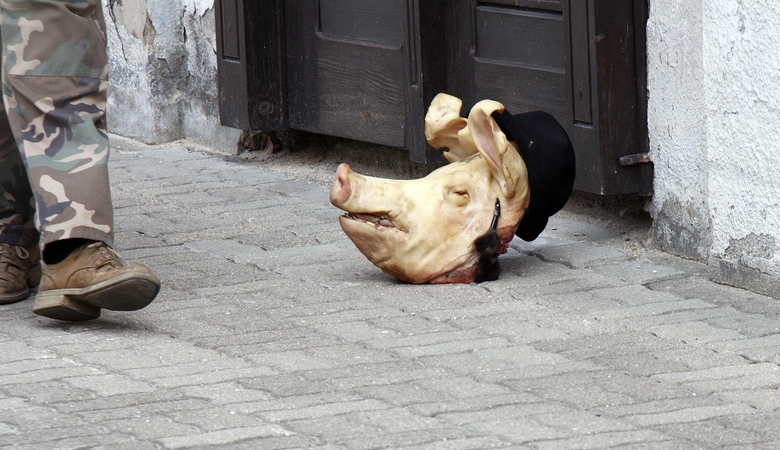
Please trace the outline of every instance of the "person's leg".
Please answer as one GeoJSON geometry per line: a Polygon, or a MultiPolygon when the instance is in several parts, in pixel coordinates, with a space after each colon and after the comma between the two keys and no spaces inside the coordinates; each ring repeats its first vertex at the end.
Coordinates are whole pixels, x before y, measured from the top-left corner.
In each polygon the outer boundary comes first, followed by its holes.
{"type": "Polygon", "coordinates": [[[106,102],[108,68],[100,3],[96,0],[68,1],[17,1],[0,0],[2,11],[2,40],[5,64],[3,75],[3,95],[10,124],[26,166],[37,204],[37,224],[44,237],[44,246],[65,239],[79,238],[105,242],[111,246],[113,239],[113,215],[107,166],[109,151],[104,114],[106,102]]]}
{"type": "Polygon", "coordinates": [[[35,210],[33,196],[24,166],[8,122],[2,102],[0,102],[0,304],[10,303],[22,300],[30,295],[30,288],[39,284],[41,274],[39,242],[40,237],[34,223],[35,210]]]}
{"type": "Polygon", "coordinates": [[[38,314],[65,320],[83,320],[98,317],[101,308],[124,310],[140,309],[151,302],[159,289],[159,281],[147,267],[128,265],[109,248],[113,243],[113,213],[107,167],[109,148],[105,122],[105,111],[108,83],[108,61],[106,53],[105,25],[99,0],[0,0],[2,43],[4,56],[3,97],[11,127],[24,161],[37,205],[36,223],[44,239],[43,259],[46,265],[39,295],[32,310],[38,314]]]}

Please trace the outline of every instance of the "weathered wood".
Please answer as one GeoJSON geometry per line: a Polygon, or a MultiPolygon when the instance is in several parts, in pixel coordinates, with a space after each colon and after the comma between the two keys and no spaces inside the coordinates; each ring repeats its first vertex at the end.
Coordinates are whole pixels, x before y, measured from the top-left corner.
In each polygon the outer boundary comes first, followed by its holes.
{"type": "Polygon", "coordinates": [[[485,63],[481,60],[477,59],[474,66],[474,83],[473,88],[477,99],[499,99],[511,113],[516,114],[537,110],[543,110],[554,116],[562,123],[567,120],[568,116],[566,105],[567,97],[566,89],[567,85],[565,73],[552,71],[538,70],[517,66],[485,63]]]}
{"type": "MultiPolygon", "coordinates": [[[[370,8],[357,8],[347,11],[348,0],[315,2],[300,0],[287,0],[287,8],[298,13],[287,18],[289,55],[288,62],[290,81],[290,126],[296,129],[399,147],[406,147],[405,129],[407,123],[403,43],[387,43],[398,38],[382,36],[380,40],[369,40],[373,32],[359,31],[355,24],[367,24],[377,19],[370,8]],[[326,28],[322,28],[321,18],[329,16],[326,28]],[[336,11],[324,11],[331,6],[336,11]]],[[[391,27],[397,30],[405,30],[406,12],[404,0],[385,3],[381,19],[385,27],[391,27]]]]}
{"type": "Polygon", "coordinates": [[[563,14],[501,7],[479,6],[476,9],[476,46],[475,57],[502,61],[532,68],[556,69],[563,73],[565,66],[563,19],[563,14]]]}
{"type": "Polygon", "coordinates": [[[590,56],[592,30],[590,26],[592,24],[590,11],[588,7],[588,0],[572,1],[569,25],[570,32],[572,93],[573,109],[573,120],[578,123],[593,124],[591,69],[590,56]]]}
{"type": "Polygon", "coordinates": [[[405,27],[398,25],[403,25],[406,20],[406,0],[390,0],[376,1],[354,0],[319,0],[319,32],[357,39],[362,39],[373,42],[381,42],[393,44],[403,44],[406,38],[405,27]]]}
{"type": "Polygon", "coordinates": [[[406,48],[406,65],[409,69],[408,90],[408,118],[406,140],[411,160],[418,162],[445,162],[441,150],[431,148],[425,139],[424,118],[428,107],[436,94],[446,91],[447,64],[446,43],[446,2],[419,0],[409,0],[408,44],[406,48]]]}
{"type": "Polygon", "coordinates": [[[563,8],[563,0],[486,0],[479,3],[503,5],[529,9],[537,9],[541,10],[562,12],[563,8]]]}
{"type": "Polygon", "coordinates": [[[636,51],[643,51],[643,43],[636,41],[633,31],[637,21],[632,3],[621,0],[568,0],[553,2],[528,0],[459,0],[448,9],[448,39],[453,38],[450,45],[448,91],[464,99],[465,110],[484,97],[501,100],[514,114],[539,109],[552,113],[567,129],[577,152],[578,166],[577,189],[600,194],[640,192],[640,167],[620,167],[619,157],[641,151],[641,116],[647,113],[638,107],[642,100],[637,93],[640,84],[644,87],[644,80],[638,81],[636,51]]]}
{"type": "Polygon", "coordinates": [[[440,47],[444,41],[443,4],[438,2],[429,5],[415,0],[392,0],[368,3],[360,0],[287,0],[286,8],[297,13],[287,17],[290,124],[292,128],[409,149],[411,159],[424,162],[441,157],[424,143],[424,120],[425,110],[435,94],[445,89],[446,58],[440,47]]]}
{"type": "Polygon", "coordinates": [[[244,27],[243,0],[218,0],[215,10],[217,45],[218,81],[220,121],[224,125],[242,129],[249,129],[247,81],[247,65],[244,57],[244,27]]]}
{"type": "Polygon", "coordinates": [[[491,98],[502,101],[513,114],[542,109],[552,114],[568,129],[578,158],[576,189],[599,194],[648,193],[652,187],[652,163],[622,167],[619,162],[622,156],[647,152],[645,23],[647,19],[647,0],[456,0],[445,2],[418,0],[387,0],[375,3],[358,0],[271,0],[259,3],[242,0],[218,0],[218,52],[220,68],[220,109],[233,112],[223,115],[223,122],[254,127],[261,123],[407,148],[413,161],[441,161],[440,152],[425,145],[423,118],[433,96],[444,91],[462,98],[464,115],[478,99],[491,98]]]}
{"type": "Polygon", "coordinates": [[[447,92],[460,98],[464,103],[464,115],[475,102],[474,89],[474,54],[476,50],[475,41],[475,27],[476,1],[464,0],[448,1],[445,16],[446,28],[445,33],[446,37],[447,73],[447,92]]]}
{"type": "Polygon", "coordinates": [[[218,33],[220,40],[220,53],[224,59],[233,60],[241,60],[241,52],[240,47],[241,41],[240,30],[243,26],[242,15],[239,14],[239,0],[221,0],[217,9],[220,18],[217,22],[220,32],[218,33]]]}
{"type": "MultiPolygon", "coordinates": [[[[471,0],[459,0],[450,11],[448,38],[452,37],[454,47],[449,47],[454,54],[450,58],[449,91],[464,100],[464,115],[479,99],[490,98],[500,100],[514,114],[540,109],[550,112],[560,120],[567,118],[566,107],[567,96],[565,38],[562,14],[554,10],[543,11],[538,9],[530,10],[515,7],[497,6],[486,6],[471,0]]],[[[531,2],[539,9],[545,2],[531,2]]]]}
{"type": "Polygon", "coordinates": [[[250,125],[251,131],[270,130],[288,129],[286,49],[285,28],[285,9],[284,0],[243,0],[245,17],[252,19],[246,21],[246,43],[248,71],[248,90],[250,125]]]}
{"type": "Polygon", "coordinates": [[[620,166],[619,161],[621,156],[642,152],[638,137],[636,67],[634,27],[635,23],[633,3],[614,0],[565,0],[564,17],[570,23],[568,51],[572,52],[572,86],[570,104],[572,121],[566,124],[576,151],[578,160],[576,189],[603,195],[640,192],[640,166],[620,166]],[[582,7],[583,3],[587,5],[588,41],[588,84],[584,80],[584,68],[574,69],[574,53],[581,55],[584,50],[579,41],[576,22],[584,21],[582,7]],[[590,120],[587,120],[587,106],[580,94],[580,86],[590,85],[590,120]]]}
{"type": "MultiPolygon", "coordinates": [[[[646,50],[647,40],[648,0],[634,0],[634,33],[635,53],[637,108],[637,135],[638,151],[644,153],[649,152],[649,141],[647,115],[648,111],[647,74],[647,54],[646,50]]],[[[640,166],[640,181],[639,194],[643,196],[651,196],[653,192],[654,167],[652,162],[640,166]]]]}
{"type": "Polygon", "coordinates": [[[636,153],[639,147],[637,136],[637,112],[635,79],[636,75],[633,25],[634,19],[632,2],[608,1],[595,1],[594,12],[595,31],[593,39],[595,43],[594,62],[598,84],[598,93],[596,102],[599,118],[598,143],[594,150],[601,156],[599,183],[587,179],[588,191],[603,194],[633,193],[639,191],[640,167],[620,167],[617,162],[621,156],[636,153]]]}
{"type": "Polygon", "coordinates": [[[236,128],[255,131],[266,130],[278,130],[287,128],[286,91],[287,84],[284,57],[284,9],[281,0],[271,0],[260,2],[245,0],[218,0],[216,11],[219,103],[221,124],[236,128]],[[265,45],[256,45],[259,41],[265,45]]]}
{"type": "Polygon", "coordinates": [[[403,56],[401,46],[385,47],[331,39],[322,36],[317,38],[318,68],[318,98],[313,100],[319,103],[319,116],[316,123],[299,124],[299,129],[398,147],[405,147],[406,105],[404,91],[403,56]]]}

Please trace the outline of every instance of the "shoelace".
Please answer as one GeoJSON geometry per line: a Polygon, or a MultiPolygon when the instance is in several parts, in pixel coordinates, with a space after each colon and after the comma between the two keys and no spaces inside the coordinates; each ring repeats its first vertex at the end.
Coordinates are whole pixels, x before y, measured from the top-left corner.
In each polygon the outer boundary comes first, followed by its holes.
{"type": "Polygon", "coordinates": [[[108,265],[114,267],[121,267],[125,264],[123,259],[115,252],[103,242],[98,242],[89,246],[94,247],[100,251],[100,261],[96,268],[101,268],[108,265]]]}
{"type": "Polygon", "coordinates": [[[17,265],[23,260],[28,258],[30,254],[24,247],[7,244],[0,244],[0,263],[4,262],[12,264],[17,265]],[[15,252],[19,259],[14,258],[13,253],[15,252]]]}
{"type": "Polygon", "coordinates": [[[12,273],[7,269],[14,268],[13,272],[22,271],[24,266],[23,261],[31,255],[25,248],[8,244],[0,244],[0,264],[7,264],[7,268],[0,273],[0,279],[8,279],[8,277],[14,277],[18,275],[18,273],[12,273]]]}

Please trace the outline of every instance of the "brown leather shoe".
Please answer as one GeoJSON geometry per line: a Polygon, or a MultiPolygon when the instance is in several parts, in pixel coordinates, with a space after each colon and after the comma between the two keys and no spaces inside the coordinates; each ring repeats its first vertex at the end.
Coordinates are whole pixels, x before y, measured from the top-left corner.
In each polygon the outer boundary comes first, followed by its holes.
{"type": "Polygon", "coordinates": [[[24,247],[5,244],[0,244],[0,304],[13,303],[24,299],[29,296],[30,288],[38,285],[41,279],[40,251],[38,247],[24,247]]]}
{"type": "Polygon", "coordinates": [[[33,306],[33,313],[60,320],[73,321],[89,320],[99,317],[101,307],[111,310],[126,311],[137,310],[145,307],[155,298],[160,288],[160,282],[152,270],[142,265],[129,265],[122,258],[103,242],[96,242],[81,247],[73,252],[63,262],[46,266],[42,277],[40,289],[33,306]]]}

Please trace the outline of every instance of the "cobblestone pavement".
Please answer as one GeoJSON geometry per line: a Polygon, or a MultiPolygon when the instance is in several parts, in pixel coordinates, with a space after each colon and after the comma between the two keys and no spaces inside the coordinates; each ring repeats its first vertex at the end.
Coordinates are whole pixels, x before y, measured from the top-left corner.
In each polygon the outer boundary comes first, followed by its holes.
{"type": "Polygon", "coordinates": [[[117,137],[111,166],[117,226],[117,247],[126,259],[151,266],[164,282],[159,298],[144,310],[129,313],[105,311],[100,319],[76,325],[33,316],[30,300],[2,307],[0,334],[0,447],[47,449],[313,448],[324,449],[475,449],[498,448],[559,449],[615,448],[648,449],[777,448],[780,443],[780,305],[777,300],[708,282],[705,266],[631,246],[630,235],[569,212],[554,218],[542,238],[530,245],[517,242],[502,261],[503,273],[498,281],[470,285],[418,286],[402,284],[381,273],[362,256],[339,229],[336,209],[328,203],[329,179],[305,173],[305,167],[262,164],[168,146],[150,148],[117,137]]]}

